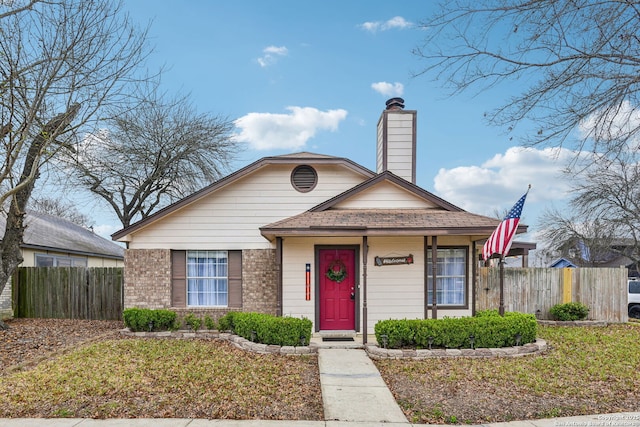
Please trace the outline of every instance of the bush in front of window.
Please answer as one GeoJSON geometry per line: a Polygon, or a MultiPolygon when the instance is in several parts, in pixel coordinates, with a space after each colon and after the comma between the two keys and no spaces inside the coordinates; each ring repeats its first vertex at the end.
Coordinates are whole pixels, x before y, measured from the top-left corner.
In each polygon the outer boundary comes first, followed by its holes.
{"type": "Polygon", "coordinates": [[[501,317],[495,309],[482,312],[478,312],[476,316],[472,317],[433,319],[392,319],[380,321],[375,325],[375,333],[378,344],[390,348],[499,348],[530,343],[536,341],[537,321],[534,315],[515,312],[508,312],[501,317]]]}
{"type": "Polygon", "coordinates": [[[550,310],[550,312],[554,320],[565,321],[570,321],[583,320],[587,318],[589,311],[589,307],[582,303],[578,302],[569,302],[571,303],[558,304],[553,306],[550,310]]]}
{"type": "Polygon", "coordinates": [[[228,330],[244,338],[255,342],[269,345],[292,346],[304,346],[309,344],[312,330],[312,322],[305,318],[281,317],[261,313],[243,312],[229,312],[219,320],[219,326],[220,330],[228,330]]]}
{"type": "Polygon", "coordinates": [[[184,321],[187,326],[194,331],[198,331],[200,328],[202,324],[202,319],[201,319],[193,314],[194,313],[189,313],[184,317],[184,321]]]}
{"type": "Polygon", "coordinates": [[[129,308],[123,311],[124,325],[134,332],[148,332],[174,330],[178,327],[176,319],[176,313],[172,311],[164,309],[129,308]]]}
{"type": "Polygon", "coordinates": [[[217,327],[217,325],[214,319],[213,319],[208,315],[207,314],[204,318],[204,323],[205,327],[209,330],[215,330],[217,327]]]}

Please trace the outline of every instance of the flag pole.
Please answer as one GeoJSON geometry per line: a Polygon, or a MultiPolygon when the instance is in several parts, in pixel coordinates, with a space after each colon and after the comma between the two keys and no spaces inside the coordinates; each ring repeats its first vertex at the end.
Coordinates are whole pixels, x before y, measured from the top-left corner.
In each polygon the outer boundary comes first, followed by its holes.
{"type": "Polygon", "coordinates": [[[499,265],[500,269],[500,293],[499,312],[500,316],[504,316],[505,311],[504,306],[504,263],[505,265],[504,255],[501,254],[500,257],[499,265]]]}

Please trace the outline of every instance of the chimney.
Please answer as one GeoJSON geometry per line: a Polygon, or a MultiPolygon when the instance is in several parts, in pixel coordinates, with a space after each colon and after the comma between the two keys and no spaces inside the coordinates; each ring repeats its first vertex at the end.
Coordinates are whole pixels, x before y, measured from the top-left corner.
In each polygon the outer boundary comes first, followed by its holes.
{"type": "Polygon", "coordinates": [[[381,173],[385,171],[389,171],[410,182],[415,184],[416,180],[416,118],[417,112],[413,110],[404,110],[404,102],[402,98],[397,97],[386,100],[386,108],[382,113],[377,126],[377,149],[376,172],[381,173]]]}

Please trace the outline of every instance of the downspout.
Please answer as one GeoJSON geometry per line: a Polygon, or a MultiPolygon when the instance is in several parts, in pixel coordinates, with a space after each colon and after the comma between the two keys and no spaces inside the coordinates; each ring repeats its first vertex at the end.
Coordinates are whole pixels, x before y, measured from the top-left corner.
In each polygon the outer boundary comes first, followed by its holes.
{"type": "Polygon", "coordinates": [[[363,243],[362,241],[363,249],[363,308],[363,345],[366,345],[368,341],[368,328],[367,324],[368,320],[367,289],[367,270],[368,248],[368,240],[367,236],[363,236],[363,243]]]}
{"type": "Polygon", "coordinates": [[[277,300],[276,315],[282,317],[283,307],[283,252],[282,237],[276,237],[276,263],[278,267],[277,278],[277,300]]]}

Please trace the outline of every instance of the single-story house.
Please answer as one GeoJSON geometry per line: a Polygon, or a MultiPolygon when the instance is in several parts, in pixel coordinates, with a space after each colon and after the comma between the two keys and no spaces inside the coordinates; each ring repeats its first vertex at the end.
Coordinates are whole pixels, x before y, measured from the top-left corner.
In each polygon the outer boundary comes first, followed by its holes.
{"type": "MultiPolygon", "coordinates": [[[[181,313],[188,312],[216,317],[230,310],[256,311],[311,319],[318,333],[372,333],[376,321],[392,318],[417,318],[470,315],[474,308],[473,284],[478,252],[500,220],[468,212],[416,185],[417,111],[404,110],[404,99],[394,98],[389,100],[377,124],[377,166],[375,172],[346,158],[305,152],[262,158],[199,191],[112,235],[113,240],[126,243],[124,307],[168,308],[181,313]]],[[[526,232],[526,225],[519,225],[518,233],[526,232]]]]}
{"type": "MultiPolygon", "coordinates": [[[[59,217],[37,211],[28,211],[25,218],[26,229],[21,247],[24,260],[20,267],[122,267],[124,263],[124,247],[100,236],[90,230],[59,217]]],[[[0,296],[0,314],[4,317],[12,316],[11,297],[11,284],[7,284],[0,296]]],[[[6,222],[5,217],[0,217],[0,230],[4,230],[6,222]]]]}

